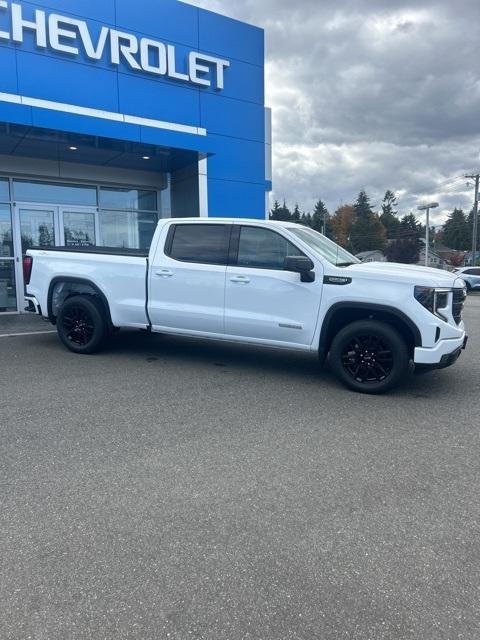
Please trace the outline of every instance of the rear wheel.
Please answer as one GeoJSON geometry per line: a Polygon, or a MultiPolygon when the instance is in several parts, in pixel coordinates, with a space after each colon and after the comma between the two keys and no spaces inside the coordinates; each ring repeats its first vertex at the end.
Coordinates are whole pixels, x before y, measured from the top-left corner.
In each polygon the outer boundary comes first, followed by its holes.
{"type": "Polygon", "coordinates": [[[387,324],[371,320],[353,322],[342,329],[333,340],[330,352],[330,363],[335,374],[345,385],[354,390],[363,393],[378,394],[383,393],[396,386],[407,373],[409,369],[409,357],[408,348],[402,337],[394,328],[387,324]]]}
{"type": "Polygon", "coordinates": [[[103,346],[108,335],[108,328],[102,302],[93,296],[79,295],[66,300],[60,309],[57,319],[57,332],[64,345],[73,352],[81,354],[91,354],[99,351],[103,346]]]}

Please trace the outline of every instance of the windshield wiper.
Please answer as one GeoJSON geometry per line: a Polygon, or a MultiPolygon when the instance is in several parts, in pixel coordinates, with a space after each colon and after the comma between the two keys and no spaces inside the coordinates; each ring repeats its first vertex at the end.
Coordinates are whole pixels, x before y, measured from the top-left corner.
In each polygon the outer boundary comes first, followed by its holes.
{"type": "Polygon", "coordinates": [[[339,267],[346,267],[351,266],[359,263],[353,262],[345,262],[341,263],[337,263],[336,266],[339,267]]]}

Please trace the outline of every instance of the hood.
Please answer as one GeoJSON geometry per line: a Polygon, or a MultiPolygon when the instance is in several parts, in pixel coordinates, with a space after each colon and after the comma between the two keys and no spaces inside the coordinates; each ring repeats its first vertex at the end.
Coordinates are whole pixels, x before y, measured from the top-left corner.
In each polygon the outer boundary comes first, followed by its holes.
{"type": "Polygon", "coordinates": [[[442,270],[414,265],[410,265],[384,262],[371,262],[352,265],[343,269],[342,272],[353,276],[358,275],[371,278],[377,276],[383,280],[400,281],[420,286],[441,287],[451,288],[454,287],[463,287],[463,281],[457,275],[442,270]]]}

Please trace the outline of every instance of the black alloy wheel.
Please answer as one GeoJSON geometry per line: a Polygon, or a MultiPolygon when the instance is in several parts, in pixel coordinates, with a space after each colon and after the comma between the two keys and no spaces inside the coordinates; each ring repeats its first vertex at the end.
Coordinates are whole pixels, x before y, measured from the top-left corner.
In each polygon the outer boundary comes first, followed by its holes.
{"type": "Polygon", "coordinates": [[[77,295],[66,300],[60,309],[57,319],[57,331],[60,338],[66,347],[73,352],[83,354],[90,354],[99,351],[103,345],[108,333],[104,310],[101,301],[93,296],[77,295]]]}
{"type": "Polygon", "coordinates": [[[400,334],[388,324],[372,320],[355,321],[342,329],[333,340],[330,352],[330,361],[332,369],[340,380],[351,389],[364,393],[380,394],[396,386],[408,372],[410,359],[407,345],[400,334]]]}
{"type": "Polygon", "coordinates": [[[376,335],[371,333],[363,333],[355,336],[347,343],[345,343],[342,354],[342,359],[343,367],[354,380],[361,383],[382,382],[391,374],[393,367],[393,354],[387,343],[376,335]]]}
{"type": "Polygon", "coordinates": [[[63,330],[65,335],[68,340],[77,345],[83,347],[89,343],[94,335],[95,329],[91,316],[84,308],[77,306],[71,306],[63,316],[62,318],[63,330]]]}

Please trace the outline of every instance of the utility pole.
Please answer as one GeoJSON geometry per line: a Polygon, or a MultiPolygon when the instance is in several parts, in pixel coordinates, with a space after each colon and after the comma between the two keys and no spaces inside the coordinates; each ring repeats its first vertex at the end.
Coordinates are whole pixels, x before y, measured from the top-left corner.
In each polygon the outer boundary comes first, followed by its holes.
{"type": "Polygon", "coordinates": [[[476,173],[478,174],[465,176],[466,177],[475,180],[475,195],[473,211],[473,229],[472,252],[472,266],[476,266],[477,243],[478,227],[478,212],[479,192],[480,174],[476,173]]]}
{"type": "Polygon", "coordinates": [[[430,209],[437,208],[440,204],[433,202],[426,205],[420,206],[416,208],[420,211],[426,211],[426,235],[425,258],[425,266],[428,267],[429,265],[429,254],[430,232],[430,209]]]}

